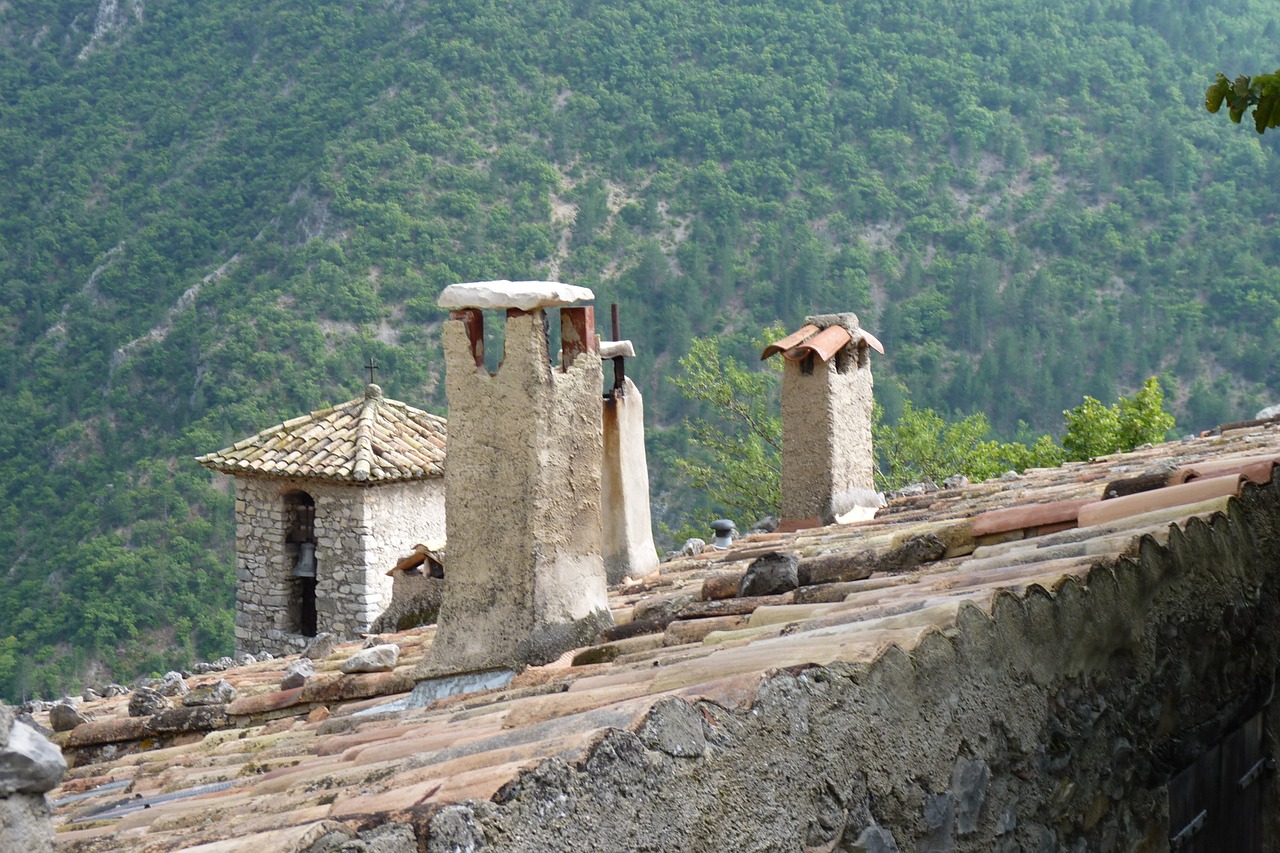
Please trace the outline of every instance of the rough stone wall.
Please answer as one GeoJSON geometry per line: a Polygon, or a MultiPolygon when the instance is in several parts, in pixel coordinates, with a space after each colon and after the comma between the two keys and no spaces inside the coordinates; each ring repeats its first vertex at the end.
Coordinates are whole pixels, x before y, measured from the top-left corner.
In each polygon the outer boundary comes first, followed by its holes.
{"type": "MultiPolygon", "coordinates": [[[[551,759],[508,786],[492,801],[463,804],[424,814],[414,829],[425,849],[527,850],[564,849],[739,851],[1159,851],[1169,849],[1168,780],[1222,735],[1263,707],[1270,736],[1263,753],[1275,752],[1276,713],[1269,703],[1280,649],[1280,498],[1276,484],[1261,490],[1248,485],[1230,514],[1172,535],[1168,549],[1146,540],[1138,558],[1099,563],[1084,585],[1070,578],[1050,592],[1038,587],[998,594],[991,615],[971,605],[961,610],[955,628],[929,634],[909,653],[892,647],[872,664],[803,668],[766,675],[750,709],[729,709],[713,701],[661,700],[638,731],[612,730],[580,763],[551,759]]],[[[1277,850],[1277,783],[1265,780],[1264,807],[1272,834],[1265,849],[1277,850]]],[[[747,686],[730,680],[717,688],[730,697],[747,686]]],[[[608,709],[599,710],[600,724],[608,726],[608,709]]]]}
{"type": "Polygon", "coordinates": [[[308,639],[299,633],[297,606],[298,586],[291,575],[293,567],[285,542],[287,520],[283,500],[285,493],[297,490],[308,493],[315,501],[317,631],[349,638],[365,630],[390,602],[392,581],[385,574],[398,556],[442,531],[443,498],[441,480],[369,487],[344,486],[292,480],[238,477],[236,481],[237,553],[236,651],[286,653],[297,652],[308,639]]]}
{"type": "Polygon", "coordinates": [[[646,452],[644,442],[643,400],[639,390],[629,378],[624,378],[623,395],[603,402],[602,539],[603,558],[609,584],[617,584],[625,577],[639,577],[657,571],[658,559],[653,540],[646,452]]]}
{"type": "MultiPolygon", "coordinates": [[[[817,517],[827,520],[852,508],[859,492],[874,490],[871,427],[873,380],[865,346],[854,343],[845,348],[849,351],[824,363],[815,358],[811,374],[804,374],[801,363],[785,360],[782,390],[783,445],[781,486],[783,518],[799,519],[817,517]],[[857,355],[860,348],[863,356],[860,362],[857,355]]],[[[857,328],[856,316],[850,321],[853,329],[857,328]]],[[[810,322],[827,318],[808,318],[810,322]]]]}
{"type": "Polygon", "coordinates": [[[444,343],[449,410],[446,485],[448,558],[445,576],[445,598],[432,651],[421,675],[546,662],[568,648],[583,644],[608,617],[600,527],[602,419],[600,399],[603,377],[600,358],[594,351],[579,353],[565,372],[550,363],[542,309],[506,318],[504,361],[494,375],[475,362],[463,320],[451,319],[445,324],[444,343]]]}
{"type": "Polygon", "coordinates": [[[443,599],[444,580],[430,576],[426,571],[417,575],[409,575],[402,571],[395,573],[391,602],[372,624],[371,631],[378,634],[396,632],[436,622],[443,599]]]}

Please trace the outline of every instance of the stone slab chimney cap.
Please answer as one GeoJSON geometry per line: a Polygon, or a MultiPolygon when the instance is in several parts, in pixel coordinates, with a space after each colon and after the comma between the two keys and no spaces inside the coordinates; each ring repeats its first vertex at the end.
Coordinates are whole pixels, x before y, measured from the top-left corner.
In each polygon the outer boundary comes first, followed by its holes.
{"type": "Polygon", "coordinates": [[[599,354],[602,360],[618,357],[634,358],[636,354],[632,340],[622,340],[620,341],[600,341],[599,346],[599,354]]]}
{"type": "Polygon", "coordinates": [[[569,305],[577,302],[594,301],[594,294],[589,288],[556,282],[495,280],[497,281],[461,283],[450,285],[443,290],[438,299],[439,306],[448,309],[476,308],[481,309],[516,309],[528,312],[533,309],[569,305]]]}

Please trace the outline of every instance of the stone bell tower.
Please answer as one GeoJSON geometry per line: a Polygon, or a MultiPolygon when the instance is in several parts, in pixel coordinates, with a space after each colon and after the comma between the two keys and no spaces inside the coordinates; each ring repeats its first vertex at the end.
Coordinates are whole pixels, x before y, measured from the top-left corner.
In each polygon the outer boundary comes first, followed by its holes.
{"type": "Polygon", "coordinates": [[[602,626],[610,624],[601,551],[602,369],[592,307],[571,305],[595,298],[589,289],[556,283],[503,281],[449,286],[442,292],[439,305],[452,310],[444,329],[449,461],[445,471],[448,556],[443,605],[433,646],[420,677],[546,663],[569,649],[592,642],[602,626]],[[491,374],[484,359],[484,308],[505,311],[505,349],[500,366],[491,374]],[[553,364],[548,339],[548,309],[559,309],[561,358],[553,364]]]}

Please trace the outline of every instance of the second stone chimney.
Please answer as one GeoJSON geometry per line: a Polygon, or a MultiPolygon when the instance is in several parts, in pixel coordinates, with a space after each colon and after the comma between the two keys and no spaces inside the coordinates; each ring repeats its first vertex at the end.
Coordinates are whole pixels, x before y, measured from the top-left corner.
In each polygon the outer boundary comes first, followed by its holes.
{"type": "Polygon", "coordinates": [[[825,523],[871,515],[881,502],[874,485],[874,461],[871,432],[873,383],[868,350],[884,351],[878,340],[860,327],[855,313],[809,316],[801,329],[764,349],[762,359],[781,352],[785,361],[782,388],[783,447],[782,451],[781,512],[784,521],[816,520],[825,523]]]}
{"type": "Polygon", "coordinates": [[[419,677],[548,663],[568,649],[592,643],[601,627],[611,624],[601,550],[602,372],[592,306],[572,306],[595,298],[589,289],[556,283],[502,281],[449,286],[442,292],[439,305],[452,310],[443,332],[449,414],[445,478],[448,557],[443,604],[434,643],[419,677]],[[499,368],[491,374],[484,359],[484,308],[505,311],[505,348],[499,368]],[[546,310],[559,308],[561,362],[551,363],[546,310]]]}

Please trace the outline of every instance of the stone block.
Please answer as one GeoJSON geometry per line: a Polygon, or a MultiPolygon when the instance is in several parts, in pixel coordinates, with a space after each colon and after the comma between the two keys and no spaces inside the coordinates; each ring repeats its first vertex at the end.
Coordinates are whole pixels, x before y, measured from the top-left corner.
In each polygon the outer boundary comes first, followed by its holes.
{"type": "Polygon", "coordinates": [[[798,571],[798,560],[793,554],[778,552],[759,557],[750,564],[739,585],[738,596],[743,597],[784,594],[795,589],[799,586],[798,571]]]}
{"type": "Polygon", "coordinates": [[[51,811],[43,795],[16,795],[0,798],[0,850],[27,853],[54,853],[54,836],[51,811]]]}
{"type": "Polygon", "coordinates": [[[341,668],[342,673],[357,673],[386,672],[394,669],[398,661],[400,651],[399,646],[392,644],[381,644],[358,652],[342,663],[341,668]]]}
{"type": "Polygon", "coordinates": [[[132,694],[128,707],[129,715],[136,718],[153,715],[169,709],[172,705],[171,700],[154,689],[146,687],[140,687],[132,694]]]}
{"type": "Polygon", "coordinates": [[[496,281],[462,283],[450,285],[441,292],[438,301],[440,307],[454,310],[471,308],[486,309],[515,309],[529,311],[540,308],[553,307],[594,300],[594,293],[588,288],[555,282],[494,280],[496,281]]]}
{"type": "Polygon", "coordinates": [[[17,722],[11,709],[0,707],[0,798],[15,794],[41,794],[54,788],[59,784],[66,770],[66,763],[59,749],[36,730],[22,722],[17,722]]]}
{"type": "Polygon", "coordinates": [[[148,730],[164,734],[211,731],[229,726],[225,705],[206,705],[194,707],[180,707],[159,713],[148,720],[148,730]]]}
{"type": "Polygon", "coordinates": [[[50,725],[55,732],[69,731],[91,719],[69,703],[59,702],[49,710],[50,725]]]}
{"type": "Polygon", "coordinates": [[[196,707],[218,705],[225,705],[235,700],[238,692],[234,686],[224,679],[220,679],[215,683],[196,687],[183,697],[182,704],[188,707],[196,707]]]}

